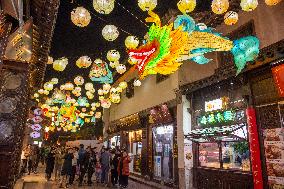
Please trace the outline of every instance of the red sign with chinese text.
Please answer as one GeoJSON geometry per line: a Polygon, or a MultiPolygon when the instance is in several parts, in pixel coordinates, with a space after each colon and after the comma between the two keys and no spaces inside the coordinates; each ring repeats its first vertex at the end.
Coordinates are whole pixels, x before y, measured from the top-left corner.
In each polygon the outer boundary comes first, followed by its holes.
{"type": "Polygon", "coordinates": [[[273,78],[274,76],[274,81],[278,89],[279,95],[280,97],[284,97],[284,64],[280,65],[276,67],[272,68],[273,78]]]}

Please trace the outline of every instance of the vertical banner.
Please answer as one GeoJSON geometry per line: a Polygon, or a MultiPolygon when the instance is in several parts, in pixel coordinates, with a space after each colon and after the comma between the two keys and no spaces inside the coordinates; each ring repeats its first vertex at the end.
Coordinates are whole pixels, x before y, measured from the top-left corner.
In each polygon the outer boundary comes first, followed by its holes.
{"type": "Polygon", "coordinates": [[[257,126],[256,121],[255,109],[251,107],[248,107],[246,111],[248,127],[249,135],[250,150],[251,156],[251,160],[253,177],[254,185],[254,189],[263,189],[263,185],[262,172],[260,154],[260,148],[258,134],[257,126]]]}
{"type": "Polygon", "coordinates": [[[276,67],[272,68],[272,70],[274,81],[280,97],[284,97],[284,64],[283,64],[281,65],[280,65],[276,67]]]}

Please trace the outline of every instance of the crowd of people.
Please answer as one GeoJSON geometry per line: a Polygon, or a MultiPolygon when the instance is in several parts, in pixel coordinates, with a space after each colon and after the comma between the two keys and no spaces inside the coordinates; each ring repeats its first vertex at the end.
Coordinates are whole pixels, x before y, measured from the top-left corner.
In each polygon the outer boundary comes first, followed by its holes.
{"type": "Polygon", "coordinates": [[[98,150],[90,147],[86,147],[82,144],[78,147],[72,147],[74,148],[66,147],[50,147],[44,150],[45,172],[47,181],[51,180],[54,174],[54,180],[59,183],[60,188],[67,188],[71,185],[77,183],[79,187],[86,184],[90,186],[96,183],[107,187],[108,186],[126,188],[128,187],[129,165],[131,161],[126,150],[112,149],[106,148],[104,147],[98,151],[98,150]]]}

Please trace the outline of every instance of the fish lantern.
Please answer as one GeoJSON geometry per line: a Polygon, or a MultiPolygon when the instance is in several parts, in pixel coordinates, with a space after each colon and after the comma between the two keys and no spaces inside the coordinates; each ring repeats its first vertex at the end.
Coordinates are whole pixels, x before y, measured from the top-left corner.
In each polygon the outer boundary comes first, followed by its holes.
{"type": "Polygon", "coordinates": [[[146,11],[148,12],[153,10],[157,5],[157,0],[138,0],[138,6],[142,9],[140,10],[146,11]]]}
{"type": "Polygon", "coordinates": [[[85,85],[85,89],[89,91],[93,89],[94,89],[94,87],[92,83],[86,83],[85,85]]]}
{"type": "Polygon", "coordinates": [[[126,70],[126,66],[124,64],[120,64],[116,67],[116,71],[120,74],[123,74],[126,70]]]}
{"type": "Polygon", "coordinates": [[[96,112],[95,115],[96,120],[97,119],[101,118],[101,112],[96,112]]]}
{"type": "Polygon", "coordinates": [[[125,40],[125,44],[126,48],[130,49],[134,49],[138,47],[139,43],[139,41],[137,37],[133,36],[128,36],[125,40]]]}
{"type": "Polygon", "coordinates": [[[224,16],[224,23],[227,25],[233,25],[237,23],[238,19],[238,13],[233,11],[231,11],[227,12],[224,16]]]}
{"type": "Polygon", "coordinates": [[[103,86],[103,90],[108,91],[111,89],[111,85],[107,83],[106,82],[103,86]]]}
{"type": "Polygon", "coordinates": [[[48,59],[47,64],[53,64],[53,58],[49,56],[48,55],[48,59]]]}
{"type": "Polygon", "coordinates": [[[64,89],[67,90],[72,91],[74,89],[74,85],[70,82],[69,82],[65,83],[64,87],[65,85],[64,89]]]}
{"type": "Polygon", "coordinates": [[[107,52],[107,58],[110,62],[114,62],[119,60],[120,58],[120,53],[116,50],[111,50],[107,52]]]}
{"type": "Polygon", "coordinates": [[[133,82],[133,84],[136,88],[137,87],[141,86],[141,81],[137,79],[133,82]]]}
{"type": "Polygon", "coordinates": [[[110,101],[113,103],[118,104],[119,103],[121,99],[119,94],[117,93],[112,93],[110,96],[110,101]]]}
{"type": "Polygon", "coordinates": [[[119,65],[119,61],[114,61],[116,62],[110,62],[109,64],[111,68],[115,68],[119,65]]]}
{"type": "Polygon", "coordinates": [[[98,91],[98,95],[103,95],[104,94],[103,89],[99,89],[98,91]]]}
{"type": "Polygon", "coordinates": [[[108,109],[106,108],[110,108],[111,104],[111,102],[107,99],[102,99],[101,101],[101,105],[102,107],[108,109]]]}
{"type": "Polygon", "coordinates": [[[33,124],[32,126],[31,124],[31,129],[35,131],[40,131],[42,127],[41,125],[37,124],[33,124]]]}
{"type": "Polygon", "coordinates": [[[93,64],[89,74],[89,76],[92,81],[96,81],[102,83],[111,83],[113,82],[113,78],[112,73],[109,69],[107,63],[103,61],[100,59],[96,59],[93,64]]]}
{"type": "Polygon", "coordinates": [[[229,6],[229,1],[227,0],[213,0],[211,5],[212,11],[216,14],[222,14],[226,12],[228,10],[229,6]]]}
{"type": "Polygon", "coordinates": [[[119,36],[119,32],[116,26],[112,25],[107,25],[103,28],[102,33],[102,34],[105,40],[106,39],[108,41],[114,41],[119,36]]]}
{"type": "Polygon", "coordinates": [[[53,63],[53,69],[57,71],[64,71],[64,70],[66,67],[68,63],[68,59],[66,58],[60,58],[62,59],[55,60],[53,63]]]}
{"type": "Polygon", "coordinates": [[[30,132],[30,137],[36,139],[34,138],[39,138],[40,137],[40,133],[36,131],[35,131],[31,133],[30,132]]]}
{"type": "Polygon", "coordinates": [[[76,62],[77,67],[82,68],[89,68],[87,67],[91,66],[92,62],[91,58],[87,56],[83,56],[79,58],[76,62]]]}
{"type": "Polygon", "coordinates": [[[53,85],[58,84],[58,80],[59,82],[58,78],[52,78],[50,81],[50,83],[55,84],[53,85]]]}
{"type": "Polygon", "coordinates": [[[51,91],[53,88],[53,84],[49,82],[46,82],[44,85],[44,89],[48,91],[51,91]]]}
{"type": "Polygon", "coordinates": [[[83,85],[84,81],[84,78],[81,76],[76,76],[74,79],[74,83],[77,85],[83,85]]]}
{"type": "Polygon", "coordinates": [[[177,4],[178,9],[184,14],[187,14],[191,12],[195,9],[196,5],[196,0],[180,0],[177,4]]]}
{"type": "Polygon", "coordinates": [[[96,11],[101,14],[108,14],[112,12],[114,8],[115,4],[115,0],[93,0],[93,6],[96,11]]]}
{"type": "Polygon", "coordinates": [[[281,2],[283,0],[265,0],[265,3],[270,6],[273,6],[281,2]]]}
{"type": "Polygon", "coordinates": [[[78,7],[74,9],[73,10],[71,13],[71,20],[75,25],[79,27],[83,27],[87,26],[90,22],[91,20],[91,16],[88,10],[83,7],[78,7]]]}
{"type": "Polygon", "coordinates": [[[253,11],[258,5],[258,0],[241,0],[240,7],[241,5],[242,10],[247,11],[253,11]]]}
{"type": "Polygon", "coordinates": [[[126,89],[127,87],[127,82],[124,81],[119,83],[119,87],[123,88],[121,89],[126,89]]]}

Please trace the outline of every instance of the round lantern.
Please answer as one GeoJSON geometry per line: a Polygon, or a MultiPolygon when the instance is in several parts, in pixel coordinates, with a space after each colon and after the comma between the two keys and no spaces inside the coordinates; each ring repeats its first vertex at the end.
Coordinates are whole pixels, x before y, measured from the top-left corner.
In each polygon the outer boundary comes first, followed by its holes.
{"type": "Polygon", "coordinates": [[[51,91],[53,88],[53,84],[49,82],[46,82],[44,85],[44,89],[48,91],[51,91]]]}
{"type": "Polygon", "coordinates": [[[177,4],[179,10],[184,14],[190,13],[191,12],[195,9],[196,5],[196,0],[180,0],[177,4]]]}
{"type": "Polygon", "coordinates": [[[109,64],[111,68],[115,68],[119,65],[119,61],[114,61],[116,62],[110,62],[109,64]]]}
{"type": "Polygon", "coordinates": [[[125,44],[126,48],[130,49],[134,49],[139,45],[139,41],[137,37],[133,36],[128,36],[125,40],[125,44]]]}
{"type": "Polygon", "coordinates": [[[120,102],[121,99],[119,94],[117,93],[112,93],[110,96],[110,98],[111,102],[116,104],[120,102]]]}
{"type": "Polygon", "coordinates": [[[80,57],[76,62],[76,65],[80,68],[88,68],[92,63],[92,61],[90,57],[86,56],[84,56],[80,57]]]}
{"type": "Polygon", "coordinates": [[[99,89],[98,91],[98,95],[103,95],[104,94],[102,89],[99,89]]]}
{"type": "Polygon", "coordinates": [[[116,93],[117,92],[116,88],[111,88],[110,91],[110,93],[116,93]]]}
{"type": "Polygon", "coordinates": [[[44,92],[44,90],[43,89],[39,89],[38,92],[39,94],[43,94],[44,92]]]}
{"type": "Polygon", "coordinates": [[[93,99],[94,98],[94,94],[89,91],[87,91],[86,94],[88,98],[89,99],[93,99]]]}
{"type": "Polygon", "coordinates": [[[101,100],[101,106],[104,108],[110,108],[111,104],[111,103],[108,99],[105,99],[101,100]]]}
{"type": "Polygon", "coordinates": [[[60,90],[65,90],[65,85],[63,84],[64,85],[60,85],[60,90]]]}
{"type": "Polygon", "coordinates": [[[57,71],[64,71],[64,70],[66,67],[68,63],[68,59],[66,58],[60,58],[62,59],[55,60],[53,63],[53,69],[57,71]]]}
{"type": "Polygon", "coordinates": [[[53,64],[53,58],[49,56],[48,55],[48,59],[47,64],[53,64]]]}
{"type": "Polygon", "coordinates": [[[111,89],[111,85],[107,83],[106,82],[103,86],[103,90],[109,91],[111,89]]]}
{"type": "Polygon", "coordinates": [[[83,27],[87,26],[90,22],[91,18],[91,16],[88,10],[83,7],[76,7],[78,8],[74,9],[73,10],[71,13],[71,20],[76,26],[83,27]]]}
{"type": "Polygon", "coordinates": [[[74,88],[74,85],[70,82],[68,82],[64,85],[65,87],[64,86],[65,90],[70,90],[71,92],[74,88]]]}
{"type": "Polygon", "coordinates": [[[48,95],[49,93],[49,91],[48,90],[44,90],[43,94],[48,95]]]}
{"type": "Polygon", "coordinates": [[[124,81],[119,83],[119,87],[123,88],[121,89],[126,89],[127,87],[127,82],[124,81]]]}
{"type": "Polygon", "coordinates": [[[120,53],[116,50],[111,50],[107,52],[107,58],[110,62],[114,62],[119,60],[120,58],[120,53]]]}
{"type": "Polygon", "coordinates": [[[107,14],[111,13],[114,8],[115,2],[115,0],[93,0],[93,6],[96,11],[101,14],[107,14]]]}
{"type": "Polygon", "coordinates": [[[242,10],[247,11],[251,11],[255,9],[258,5],[258,0],[241,0],[240,7],[241,5],[242,10]]]}
{"type": "Polygon", "coordinates": [[[79,91],[80,93],[82,89],[80,88],[82,87],[78,87],[78,86],[74,88],[74,91],[79,91]]]}
{"type": "Polygon", "coordinates": [[[53,84],[58,84],[58,78],[53,78],[49,81],[53,84]]]}
{"type": "Polygon", "coordinates": [[[99,119],[100,117],[101,119],[101,112],[96,112],[95,114],[95,118],[99,119]]]}
{"type": "Polygon", "coordinates": [[[112,25],[107,25],[103,28],[102,33],[103,37],[108,41],[114,41],[119,36],[119,32],[116,26],[112,25]]]}
{"type": "Polygon", "coordinates": [[[90,90],[88,90],[92,93],[95,93],[95,89],[93,88],[90,90]]]}
{"type": "Polygon", "coordinates": [[[81,76],[76,76],[74,79],[74,83],[77,85],[83,85],[84,81],[84,78],[81,76]]]}
{"type": "Polygon", "coordinates": [[[96,105],[97,108],[100,107],[100,102],[97,102],[96,105]]]}
{"type": "Polygon", "coordinates": [[[157,0],[138,0],[138,6],[144,11],[152,11],[157,5],[157,0]]]}
{"type": "Polygon", "coordinates": [[[39,96],[38,92],[37,94],[36,92],[34,95],[34,98],[38,98],[39,96]]]}
{"type": "Polygon", "coordinates": [[[136,88],[137,87],[141,86],[141,81],[137,79],[136,79],[133,84],[136,88]]]}
{"type": "Polygon", "coordinates": [[[237,23],[238,19],[238,15],[237,13],[233,11],[231,11],[227,12],[224,16],[224,23],[227,25],[233,25],[237,23]]]}
{"type": "Polygon", "coordinates": [[[86,83],[85,85],[85,89],[88,90],[92,90],[94,87],[92,83],[86,83]]]}
{"type": "Polygon", "coordinates": [[[77,97],[81,96],[81,91],[75,90],[73,90],[72,93],[77,97]]]}
{"type": "Polygon", "coordinates": [[[265,3],[270,6],[276,5],[277,4],[281,2],[283,0],[265,0],[265,3]]]}
{"type": "Polygon", "coordinates": [[[212,11],[216,14],[222,14],[226,12],[228,10],[229,6],[229,1],[227,0],[213,0],[211,5],[212,11]]]}
{"type": "Polygon", "coordinates": [[[116,71],[120,74],[123,74],[126,70],[126,66],[124,64],[120,64],[116,67],[116,71]]]}
{"type": "Polygon", "coordinates": [[[105,95],[109,93],[109,90],[103,90],[103,94],[105,95]]]}
{"type": "Polygon", "coordinates": [[[120,86],[116,88],[116,92],[121,93],[123,90],[120,86]]]}

